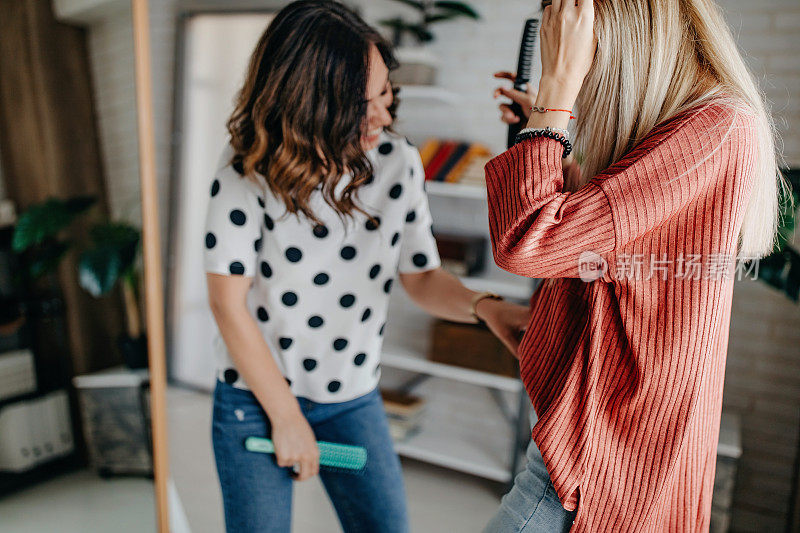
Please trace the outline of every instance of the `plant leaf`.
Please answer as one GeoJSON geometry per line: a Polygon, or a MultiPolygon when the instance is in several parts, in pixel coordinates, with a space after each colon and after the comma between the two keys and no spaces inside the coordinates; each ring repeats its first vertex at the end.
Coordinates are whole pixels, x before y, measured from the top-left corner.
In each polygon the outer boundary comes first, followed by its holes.
{"type": "Polygon", "coordinates": [[[22,252],[41,243],[49,238],[53,238],[61,231],[71,224],[76,217],[87,210],[95,203],[96,198],[84,196],[66,200],[51,198],[41,203],[32,205],[19,217],[12,240],[12,248],[17,252],[22,252]]]}
{"type": "Polygon", "coordinates": [[[421,11],[424,11],[425,7],[423,3],[423,2],[416,0],[395,0],[395,1],[409,6],[421,11]]]}
{"type": "Polygon", "coordinates": [[[481,18],[478,12],[474,10],[471,6],[463,2],[444,0],[441,0],[434,2],[434,7],[445,10],[457,13],[461,16],[465,16],[477,20],[481,18]]]}
{"type": "Polygon", "coordinates": [[[432,24],[449,20],[459,17],[460,15],[454,12],[448,13],[441,13],[433,15],[429,15],[425,17],[425,24],[432,24]]]}
{"type": "Polygon", "coordinates": [[[55,241],[45,246],[29,250],[28,264],[29,274],[32,279],[37,279],[55,269],[72,243],[55,241]]]}
{"type": "Polygon", "coordinates": [[[125,223],[105,223],[93,227],[90,231],[93,245],[81,254],[79,265],[79,284],[96,298],[111,291],[121,277],[132,271],[138,250],[140,235],[139,230],[125,223]]]}
{"type": "Polygon", "coordinates": [[[419,41],[424,42],[429,42],[433,40],[433,34],[422,25],[415,24],[407,25],[406,30],[412,33],[416,36],[419,41]]]}
{"type": "Polygon", "coordinates": [[[794,301],[800,300],[800,254],[790,247],[786,247],[784,250],[772,254],[758,261],[758,279],[784,293],[786,296],[794,301]]]}
{"type": "Polygon", "coordinates": [[[783,250],[787,244],[791,242],[794,236],[796,225],[797,210],[800,205],[800,171],[795,170],[784,170],[783,173],[790,187],[790,192],[788,196],[780,206],[781,210],[779,217],[779,224],[775,250],[777,252],[783,250]]]}
{"type": "Polygon", "coordinates": [[[398,18],[384,19],[378,21],[379,24],[393,29],[405,30],[407,28],[408,24],[404,22],[401,18],[397,17],[398,18]]]}

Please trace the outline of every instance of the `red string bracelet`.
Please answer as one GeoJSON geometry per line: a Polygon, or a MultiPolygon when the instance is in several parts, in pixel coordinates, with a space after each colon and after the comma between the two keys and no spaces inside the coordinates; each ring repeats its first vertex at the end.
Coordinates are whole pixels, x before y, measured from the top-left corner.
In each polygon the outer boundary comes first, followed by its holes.
{"type": "Polygon", "coordinates": [[[531,109],[534,112],[542,113],[551,112],[564,112],[570,114],[570,119],[573,120],[577,118],[572,114],[572,110],[560,109],[553,109],[535,106],[532,106],[531,109]]]}

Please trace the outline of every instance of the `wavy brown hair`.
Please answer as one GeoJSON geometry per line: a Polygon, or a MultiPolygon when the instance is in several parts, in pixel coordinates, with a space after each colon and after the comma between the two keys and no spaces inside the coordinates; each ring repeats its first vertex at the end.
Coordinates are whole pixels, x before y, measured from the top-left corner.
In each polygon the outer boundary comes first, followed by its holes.
{"type": "MultiPolygon", "coordinates": [[[[315,222],[319,221],[309,206],[310,195],[320,186],[325,200],[341,216],[351,216],[354,211],[365,213],[357,204],[357,190],[372,177],[372,167],[360,143],[367,111],[366,89],[370,46],[376,46],[388,68],[395,69],[397,64],[390,44],[356,14],[338,2],[323,0],[301,0],[292,3],[281,10],[265,30],[252,55],[244,84],[237,97],[235,108],[227,124],[234,153],[231,163],[240,174],[268,187],[286,206],[288,212],[297,215],[302,213],[315,222]],[[346,172],[353,177],[337,197],[334,191],[346,172]],[[256,178],[256,173],[265,177],[266,185],[256,178]]],[[[389,110],[394,119],[397,99],[389,110]]]]}

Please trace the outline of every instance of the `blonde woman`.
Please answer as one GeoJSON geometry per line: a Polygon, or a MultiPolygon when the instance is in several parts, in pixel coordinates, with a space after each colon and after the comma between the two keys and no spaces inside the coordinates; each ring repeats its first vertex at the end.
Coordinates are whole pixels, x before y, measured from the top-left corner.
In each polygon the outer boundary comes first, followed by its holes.
{"type": "MultiPolygon", "coordinates": [[[[536,94],[497,90],[532,110],[515,147],[489,162],[486,168],[491,232],[496,262],[510,272],[546,280],[531,301],[532,318],[519,349],[522,376],[538,416],[526,471],[521,472],[487,531],[708,531],[721,407],[735,258],[762,256],[772,249],[782,185],[777,170],[773,134],[765,105],[713,0],[555,0],[544,8],[541,31],[542,77],[536,94]],[[566,128],[575,114],[574,140],[582,158],[580,171],[561,159],[573,148],[566,128]]],[[[507,105],[501,105],[506,122],[515,120],[507,105]]]]}

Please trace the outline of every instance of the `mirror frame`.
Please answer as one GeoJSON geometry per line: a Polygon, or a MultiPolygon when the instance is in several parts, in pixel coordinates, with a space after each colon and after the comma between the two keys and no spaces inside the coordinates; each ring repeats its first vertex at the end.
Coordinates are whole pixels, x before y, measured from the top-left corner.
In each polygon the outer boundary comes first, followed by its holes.
{"type": "Polygon", "coordinates": [[[150,381],[153,464],[157,531],[161,533],[169,533],[169,522],[167,484],[169,476],[168,443],[166,417],[166,366],[162,261],[157,194],[152,91],[152,75],[148,0],[131,0],[134,44],[136,109],[138,130],[138,148],[141,195],[146,324],[150,381]]]}

